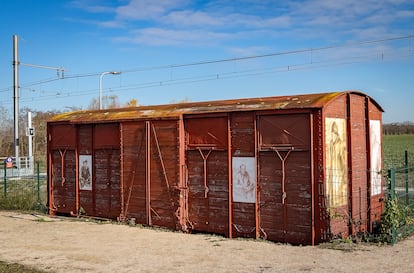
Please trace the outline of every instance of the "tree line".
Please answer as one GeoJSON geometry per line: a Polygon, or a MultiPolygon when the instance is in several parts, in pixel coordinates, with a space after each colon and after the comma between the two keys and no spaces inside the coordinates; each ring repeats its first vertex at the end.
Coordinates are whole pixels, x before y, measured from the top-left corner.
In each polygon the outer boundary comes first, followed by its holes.
{"type": "Polygon", "coordinates": [[[410,134],[414,134],[414,122],[408,121],[400,123],[393,123],[383,124],[383,134],[386,135],[393,135],[410,134]]]}
{"type": "MultiPolygon", "coordinates": [[[[28,156],[29,153],[28,148],[28,137],[26,136],[26,132],[28,125],[27,116],[28,112],[32,112],[32,127],[35,128],[35,133],[33,137],[33,153],[35,160],[39,160],[44,163],[46,162],[47,141],[46,136],[46,123],[52,116],[57,115],[60,111],[49,111],[45,112],[32,110],[28,108],[24,108],[19,111],[19,156],[28,156]]],[[[14,156],[14,120],[4,108],[5,107],[0,107],[0,118],[1,122],[0,131],[0,157],[5,157],[14,156]]]]}

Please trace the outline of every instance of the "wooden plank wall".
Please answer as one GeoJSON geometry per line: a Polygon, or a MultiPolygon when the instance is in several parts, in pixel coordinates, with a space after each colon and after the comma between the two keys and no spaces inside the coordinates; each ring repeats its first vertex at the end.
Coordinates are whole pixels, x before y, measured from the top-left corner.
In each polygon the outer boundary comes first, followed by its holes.
{"type": "MultiPolygon", "coordinates": [[[[373,225],[375,221],[375,225],[378,229],[378,223],[380,220],[385,204],[384,205],[385,195],[384,191],[385,187],[385,179],[383,178],[381,183],[382,187],[381,193],[375,195],[369,194],[369,220],[370,220],[368,228],[370,232],[373,232],[373,225]]],[[[367,115],[369,120],[376,120],[380,121],[380,143],[382,143],[382,113],[370,98],[366,98],[366,103],[368,107],[367,115]]],[[[383,153],[381,148],[382,164],[383,162],[383,153]]]]}
{"type": "Polygon", "coordinates": [[[368,180],[367,165],[368,155],[366,151],[367,145],[366,111],[365,98],[358,95],[349,95],[348,104],[349,102],[348,125],[349,131],[348,135],[349,165],[350,174],[349,181],[349,200],[351,215],[351,219],[350,234],[355,235],[359,232],[363,232],[367,231],[368,211],[368,202],[367,198],[368,190],[368,180]]]}
{"type": "Polygon", "coordinates": [[[180,194],[179,187],[179,157],[178,134],[178,124],[176,120],[152,121],[147,128],[150,130],[150,181],[150,191],[149,195],[150,201],[150,210],[151,224],[155,226],[166,227],[172,229],[179,229],[179,214],[178,216],[180,194]]]}
{"type": "Polygon", "coordinates": [[[83,124],[48,124],[49,138],[49,197],[51,213],[72,214],[79,206],[86,215],[125,220],[134,218],[136,223],[164,227],[179,230],[183,229],[182,224],[194,231],[214,233],[232,237],[261,237],[273,241],[297,244],[313,244],[328,240],[335,235],[344,236],[370,230],[373,222],[379,219],[383,209],[383,193],[373,196],[369,195],[368,161],[367,152],[368,144],[367,119],[381,120],[381,110],[365,96],[348,94],[338,97],[323,108],[315,110],[307,109],[255,111],[188,115],[183,117],[183,130],[180,136],[179,119],[157,119],[83,124]],[[346,204],[332,212],[327,204],[326,181],[326,132],[325,123],[327,117],[347,120],[347,144],[349,172],[346,204]],[[233,159],[243,161],[245,157],[255,164],[256,201],[245,200],[233,201],[233,159]],[[79,190],[77,195],[77,172],[81,155],[91,156],[93,163],[92,178],[92,190],[79,190]],[[349,226],[349,211],[353,225],[349,226]],[[180,144],[182,153],[180,159],[180,144]]]}
{"type": "MultiPolygon", "coordinates": [[[[349,230],[348,226],[349,220],[349,205],[347,201],[349,197],[349,185],[346,184],[345,192],[339,194],[344,196],[346,200],[344,205],[333,207],[327,207],[329,218],[327,219],[329,228],[327,241],[333,236],[346,238],[349,234],[349,230]]],[[[326,184],[328,173],[336,170],[328,170],[326,160],[326,151],[327,147],[326,138],[326,134],[329,133],[330,128],[327,128],[326,122],[326,118],[333,118],[345,120],[345,125],[347,125],[348,113],[347,98],[346,93],[328,104],[323,111],[323,120],[324,126],[323,137],[324,163],[323,167],[324,171],[324,183],[325,187],[324,190],[326,190],[326,184]]],[[[348,139],[349,133],[347,130],[347,139],[342,141],[346,141],[346,155],[348,161],[349,159],[349,149],[348,139]]],[[[336,198],[334,196],[330,196],[325,192],[327,194],[326,198],[336,198]]],[[[332,184],[330,187],[339,187],[339,185],[332,184]]],[[[343,179],[349,180],[349,177],[344,177],[343,179]]],[[[347,171],[345,175],[349,175],[347,171]]],[[[346,168],[348,168],[348,164],[347,164],[346,168]]],[[[339,183],[335,181],[334,183],[339,183]]]]}
{"type": "Polygon", "coordinates": [[[186,163],[188,171],[188,217],[189,223],[193,230],[221,234],[228,236],[229,232],[229,190],[227,138],[227,116],[223,117],[208,117],[187,119],[185,123],[186,137],[187,141],[186,148],[186,163]]]}
{"type": "MultiPolygon", "coordinates": [[[[256,132],[255,127],[255,112],[241,112],[231,114],[231,146],[232,150],[231,153],[233,157],[256,157],[256,149],[255,136],[256,132]]],[[[232,223],[232,231],[233,237],[239,237],[256,238],[256,203],[232,202],[233,216],[232,223]]]]}
{"type": "Polygon", "coordinates": [[[60,149],[51,149],[52,170],[51,183],[51,193],[49,193],[53,198],[48,202],[51,202],[50,206],[52,209],[52,213],[57,213],[70,214],[71,212],[76,213],[76,172],[75,174],[76,166],[75,149],[70,149],[62,148],[60,149]],[[63,167],[62,164],[62,156],[63,158],[63,167]]]}
{"type": "Polygon", "coordinates": [[[298,244],[312,244],[312,215],[313,205],[311,157],[310,134],[310,121],[309,114],[292,114],[290,115],[268,115],[259,117],[259,182],[259,192],[260,200],[259,207],[261,236],[274,241],[298,244]],[[285,165],[283,170],[283,160],[285,165]]]}
{"type": "Polygon", "coordinates": [[[135,122],[125,122],[121,124],[122,147],[123,177],[123,216],[127,218],[135,218],[136,224],[148,224],[148,218],[146,208],[146,131],[145,122],[141,121],[135,122]]]}

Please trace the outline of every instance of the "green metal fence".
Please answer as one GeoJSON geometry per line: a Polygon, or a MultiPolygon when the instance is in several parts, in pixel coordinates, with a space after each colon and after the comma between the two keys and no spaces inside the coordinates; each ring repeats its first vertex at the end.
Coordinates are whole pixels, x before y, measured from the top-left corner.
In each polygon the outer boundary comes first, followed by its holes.
{"type": "Polygon", "coordinates": [[[35,171],[33,175],[27,175],[23,176],[11,174],[11,172],[7,169],[6,164],[2,164],[3,175],[0,179],[0,209],[37,210],[45,210],[47,199],[47,180],[46,175],[40,173],[40,163],[36,161],[35,171]]]}
{"type": "Polygon", "coordinates": [[[389,183],[388,192],[388,199],[386,205],[385,216],[389,218],[383,220],[387,221],[391,224],[390,237],[390,241],[394,243],[401,239],[406,237],[414,232],[414,165],[409,160],[408,152],[405,150],[404,159],[404,167],[390,168],[388,171],[388,179],[389,183]]]}

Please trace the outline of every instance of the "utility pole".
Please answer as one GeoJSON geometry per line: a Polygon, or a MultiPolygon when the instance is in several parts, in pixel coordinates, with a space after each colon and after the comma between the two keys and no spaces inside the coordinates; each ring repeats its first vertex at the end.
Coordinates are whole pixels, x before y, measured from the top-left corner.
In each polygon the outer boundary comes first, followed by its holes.
{"type": "Polygon", "coordinates": [[[99,85],[99,109],[101,110],[103,108],[102,105],[102,82],[103,76],[108,74],[117,75],[121,74],[121,72],[115,71],[106,71],[108,72],[104,72],[100,74],[99,85]]]}
{"type": "MultiPolygon", "coordinates": [[[[19,147],[20,143],[19,138],[19,84],[18,75],[19,65],[35,67],[39,68],[56,70],[59,77],[59,72],[61,72],[61,77],[64,78],[64,68],[59,66],[59,68],[47,66],[32,64],[28,64],[20,63],[18,59],[18,36],[13,34],[13,87],[14,93],[13,97],[14,101],[14,154],[16,162],[17,167],[20,168],[19,147]]],[[[31,152],[32,148],[29,148],[29,157],[31,152]]],[[[29,118],[31,120],[31,112],[29,118]]],[[[29,145],[31,145],[31,141],[29,141],[29,145]]],[[[31,123],[29,127],[31,129],[31,123]]],[[[31,133],[34,133],[33,129],[31,133]]],[[[34,135],[31,135],[30,137],[30,138],[34,135]]]]}
{"type": "Polygon", "coordinates": [[[14,154],[17,166],[19,167],[19,113],[19,95],[18,72],[18,67],[19,63],[18,58],[18,37],[17,35],[13,35],[13,83],[14,97],[13,95],[14,103],[14,154]]]}

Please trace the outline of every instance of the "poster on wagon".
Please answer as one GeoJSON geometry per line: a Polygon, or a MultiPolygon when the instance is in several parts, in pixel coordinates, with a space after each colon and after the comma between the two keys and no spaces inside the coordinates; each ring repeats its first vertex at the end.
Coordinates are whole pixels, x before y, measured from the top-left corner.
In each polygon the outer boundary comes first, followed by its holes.
{"type": "Polygon", "coordinates": [[[326,181],[326,192],[328,199],[328,203],[330,207],[338,207],[346,204],[347,198],[347,150],[346,127],[345,119],[335,118],[325,118],[325,132],[326,146],[325,151],[326,169],[326,173],[325,177],[326,181]]]}
{"type": "Polygon", "coordinates": [[[382,176],[381,175],[382,164],[381,147],[381,139],[380,120],[370,120],[370,150],[371,178],[371,195],[376,195],[381,193],[382,176]]]}
{"type": "Polygon", "coordinates": [[[254,157],[233,157],[232,160],[233,186],[233,202],[256,203],[256,163],[254,157]]]}
{"type": "Polygon", "coordinates": [[[82,190],[92,190],[92,171],[91,173],[92,167],[92,156],[90,155],[79,155],[79,189],[82,190]]]}

